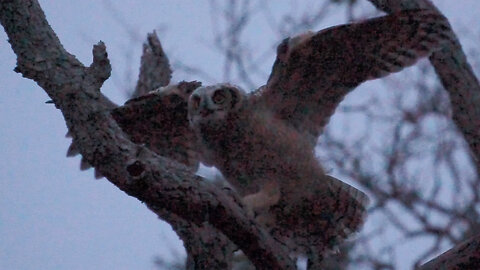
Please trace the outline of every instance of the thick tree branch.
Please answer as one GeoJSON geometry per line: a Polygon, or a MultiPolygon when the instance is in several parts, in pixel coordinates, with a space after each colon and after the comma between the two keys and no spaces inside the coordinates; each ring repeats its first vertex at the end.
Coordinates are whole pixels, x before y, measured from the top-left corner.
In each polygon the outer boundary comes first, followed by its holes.
{"type": "Polygon", "coordinates": [[[161,209],[151,209],[169,223],[185,244],[184,245],[187,252],[186,270],[203,269],[231,269],[231,265],[233,253],[236,247],[225,235],[221,233],[209,224],[205,223],[198,225],[181,218],[177,215],[168,213],[168,211],[160,208],[161,209]]]}
{"type": "MultiPolygon", "coordinates": [[[[226,236],[207,223],[197,225],[174,214],[170,214],[167,210],[159,208],[157,213],[170,224],[182,240],[187,252],[186,269],[231,269],[232,254],[236,247],[226,236]]],[[[165,86],[169,84],[172,73],[167,56],[163,50],[160,41],[155,32],[147,35],[147,42],[143,44],[143,54],[141,60],[141,64],[139,77],[135,91],[132,95],[134,97],[142,96],[160,86],[165,86]]],[[[132,138],[138,137],[140,132],[144,136],[145,129],[154,129],[160,126],[171,129],[172,127],[166,123],[153,121],[149,117],[149,113],[144,111],[134,111],[123,114],[117,111],[113,115],[122,128],[130,137],[135,143],[142,143],[142,141],[136,141],[132,138]],[[126,123],[119,122],[119,115],[123,117],[127,115],[138,117],[143,117],[140,119],[123,119],[126,123]],[[137,125],[142,125],[142,128],[131,124],[131,121],[135,121],[137,125]],[[150,125],[144,126],[147,120],[150,125]],[[125,125],[130,127],[125,131],[125,125]]],[[[169,151],[158,151],[162,149],[153,149],[152,146],[161,147],[164,145],[154,143],[153,137],[157,136],[159,140],[162,139],[171,146],[170,138],[164,134],[159,134],[154,132],[150,132],[150,137],[146,138],[150,149],[161,155],[178,161],[190,167],[196,167],[189,158],[185,164],[169,151]]],[[[161,120],[168,121],[169,119],[165,114],[169,112],[173,113],[176,111],[167,109],[165,111],[157,111],[161,116],[161,120]]],[[[151,108],[145,104],[138,104],[146,109],[151,108]]],[[[175,145],[176,150],[175,153],[179,153],[178,149],[179,145],[175,145]]],[[[184,138],[186,141],[190,138],[184,138]]],[[[124,106],[123,109],[128,108],[124,106]]]]}
{"type": "Polygon", "coordinates": [[[449,250],[437,257],[421,266],[420,269],[423,270],[446,269],[452,270],[469,269],[480,269],[480,235],[478,235],[469,239],[449,250]]]}
{"type": "MultiPolygon", "coordinates": [[[[445,89],[449,92],[453,113],[453,119],[459,129],[467,142],[473,155],[475,165],[478,173],[480,172],[480,120],[480,85],[457,38],[450,46],[446,46],[441,50],[434,53],[430,56],[430,60],[445,89]]],[[[437,10],[435,6],[428,0],[369,0],[378,8],[389,13],[405,9],[426,8],[437,10]]]]}
{"type": "MultiPolygon", "coordinates": [[[[480,120],[480,86],[478,81],[457,38],[454,42],[431,55],[429,60],[433,66],[443,85],[449,94],[453,113],[452,117],[458,128],[462,133],[469,146],[472,153],[477,172],[480,173],[480,120]]],[[[456,246],[450,250],[422,266],[421,269],[476,269],[480,268],[480,236],[476,236],[456,246]]],[[[389,13],[405,9],[425,8],[439,11],[429,0],[369,0],[378,8],[389,13]]]]}
{"type": "Polygon", "coordinates": [[[0,21],[4,27],[13,50],[17,56],[17,71],[25,77],[35,80],[47,93],[64,115],[67,125],[83,157],[120,189],[144,202],[162,218],[166,212],[156,210],[164,209],[198,225],[208,222],[226,235],[245,252],[258,269],[293,269],[294,265],[285,252],[270,236],[258,228],[238,203],[217,188],[202,180],[184,166],[165,158],[156,155],[144,147],[131,142],[118,126],[109,113],[111,102],[99,92],[99,87],[111,71],[104,44],[100,43],[94,47],[94,62],[90,68],[86,68],[72,55],[65,50],[49,25],[37,1],[33,0],[7,0],[0,2],[0,21]]]}

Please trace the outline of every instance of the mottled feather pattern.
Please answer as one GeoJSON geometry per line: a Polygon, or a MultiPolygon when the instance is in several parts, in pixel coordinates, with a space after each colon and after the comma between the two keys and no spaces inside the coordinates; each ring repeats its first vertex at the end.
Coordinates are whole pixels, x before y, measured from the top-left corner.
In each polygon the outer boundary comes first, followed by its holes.
{"type": "MultiPolygon", "coordinates": [[[[160,88],[150,92],[143,96],[129,100],[122,106],[112,108],[112,115],[122,129],[130,138],[135,143],[143,144],[153,151],[160,155],[167,156],[195,170],[197,169],[199,162],[199,158],[194,145],[195,143],[194,134],[188,126],[187,113],[187,106],[188,98],[192,91],[202,84],[193,80],[192,82],[181,82],[178,84],[160,88]]],[[[67,152],[67,156],[74,156],[80,153],[73,141],[67,152]]],[[[93,167],[82,157],[80,168],[83,170],[93,167]]],[[[103,177],[96,169],[95,174],[96,178],[103,177]]]]}
{"type": "MultiPolygon", "coordinates": [[[[303,196],[301,200],[295,201],[280,201],[278,204],[271,207],[267,217],[273,220],[268,221],[276,225],[267,227],[272,235],[282,242],[295,252],[307,254],[313,253],[322,254],[326,252],[334,250],[346,239],[350,237],[352,233],[359,231],[363,224],[365,218],[369,200],[367,195],[355,188],[331,176],[326,175],[317,181],[322,181],[326,185],[321,185],[311,186],[307,191],[303,191],[303,196]]],[[[264,215],[261,219],[268,220],[264,215]]]]}
{"type": "Polygon", "coordinates": [[[333,113],[347,93],[364,81],[382,77],[412,65],[421,58],[441,48],[443,44],[451,42],[454,38],[446,18],[432,10],[406,10],[386,16],[349,24],[331,27],[317,32],[308,32],[297,37],[284,40],[277,48],[277,57],[267,84],[256,93],[254,101],[270,107],[277,117],[286,121],[311,138],[312,144],[316,143],[317,138],[333,113]]]}
{"type": "Polygon", "coordinates": [[[169,86],[153,91],[146,95],[130,100],[123,106],[117,108],[112,111],[112,115],[120,126],[123,131],[127,133],[133,142],[143,144],[158,154],[172,158],[196,170],[198,166],[198,158],[193,145],[195,141],[193,133],[188,126],[187,113],[187,105],[188,97],[193,90],[201,85],[197,82],[182,82],[177,85],[169,86]]]}
{"type": "MultiPolygon", "coordinates": [[[[292,252],[306,254],[314,265],[320,261],[322,254],[333,249],[352,234],[360,229],[364,221],[369,200],[367,195],[355,188],[326,174],[313,153],[317,138],[333,113],[347,93],[364,81],[379,78],[414,64],[418,59],[428,55],[454,39],[448,21],[440,14],[431,10],[406,10],[386,16],[349,24],[331,27],[317,32],[309,32],[284,40],[277,48],[277,57],[267,84],[250,94],[231,84],[220,84],[204,87],[197,82],[185,82],[165,87],[129,101],[123,106],[112,108],[112,116],[134,143],[143,144],[158,154],[170,157],[196,170],[199,162],[216,166],[240,195],[255,218],[277,239],[285,244],[292,252]]],[[[68,157],[77,154],[78,150],[73,143],[67,153],[68,157]]],[[[82,158],[82,169],[88,168],[88,162],[82,158]]]]}
{"type": "Polygon", "coordinates": [[[196,89],[189,100],[189,118],[198,138],[205,149],[210,163],[216,166],[243,197],[244,202],[257,216],[257,220],[266,226],[272,235],[283,242],[292,250],[306,254],[314,261],[327,251],[333,249],[351,234],[359,230],[364,220],[369,199],[365,194],[351,186],[325,174],[312,153],[319,135],[340,102],[349,91],[364,81],[379,78],[413,64],[419,59],[441,48],[442,44],[453,40],[447,19],[434,11],[424,10],[409,10],[356,23],[332,27],[318,32],[308,32],[292,38],[285,39],[277,48],[277,57],[267,84],[248,96],[240,89],[231,85],[222,84],[196,89]],[[237,109],[214,103],[214,96],[227,89],[234,91],[241,100],[249,100],[237,109]],[[196,105],[191,109],[192,96],[196,105]]]}
{"type": "Polygon", "coordinates": [[[334,248],[351,233],[357,231],[363,223],[368,201],[368,197],[360,191],[332,177],[326,175],[314,154],[314,149],[304,136],[286,122],[276,118],[269,108],[254,106],[256,103],[244,102],[250,98],[244,91],[230,84],[217,85],[198,88],[193,92],[189,102],[189,119],[199,141],[208,151],[209,161],[222,172],[226,179],[243,198],[244,202],[257,219],[263,225],[292,251],[307,254],[321,254],[334,248]],[[222,103],[216,103],[213,98],[221,92],[228,93],[233,92],[241,106],[229,105],[233,98],[229,98],[222,103]]]}

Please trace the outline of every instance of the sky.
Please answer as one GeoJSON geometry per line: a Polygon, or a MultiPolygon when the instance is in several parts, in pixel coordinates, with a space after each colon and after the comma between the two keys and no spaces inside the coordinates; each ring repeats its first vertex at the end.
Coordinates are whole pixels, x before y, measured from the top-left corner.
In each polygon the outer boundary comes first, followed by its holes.
{"type": "MultiPolygon", "coordinates": [[[[167,259],[184,254],[182,244],[169,225],[159,219],[138,200],[127,195],[104,179],[94,181],[93,170],[79,171],[80,157],[66,158],[65,154],[71,141],[64,136],[67,130],[61,114],[53,105],[45,104],[48,98],[44,91],[31,81],[14,72],[15,58],[4,31],[0,29],[0,269],[154,269],[153,259],[157,255],[167,259]]],[[[212,48],[212,19],[207,1],[184,0],[180,1],[162,1],[144,0],[141,5],[135,0],[102,1],[44,0],[40,3],[51,25],[66,49],[86,65],[91,64],[91,47],[100,40],[104,41],[113,67],[112,76],[105,84],[101,91],[121,105],[126,99],[125,91],[131,86],[137,76],[142,43],[149,32],[156,29],[169,57],[204,69],[215,81],[206,81],[211,83],[222,82],[222,59],[219,53],[212,48]]],[[[474,0],[453,1],[449,0],[434,1],[449,19],[463,42],[468,43],[470,39],[460,34],[466,30],[479,29],[478,14],[480,10],[480,1],[474,0]]],[[[245,34],[251,43],[268,44],[283,39],[270,32],[266,22],[259,19],[252,22],[253,26],[245,34]]],[[[325,27],[344,22],[344,9],[337,8],[322,26],[325,27]]],[[[286,12],[292,8],[292,1],[277,1],[271,12],[286,12]]],[[[174,75],[173,81],[198,78],[180,73],[174,75]]],[[[269,68],[273,62],[273,54],[264,64],[269,68]]],[[[465,49],[475,44],[466,44],[465,49]]]]}

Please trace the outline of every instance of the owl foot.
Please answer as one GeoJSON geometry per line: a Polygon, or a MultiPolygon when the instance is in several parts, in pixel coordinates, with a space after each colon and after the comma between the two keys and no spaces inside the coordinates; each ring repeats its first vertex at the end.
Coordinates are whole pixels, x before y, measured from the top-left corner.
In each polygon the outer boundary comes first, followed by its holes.
{"type": "Polygon", "coordinates": [[[246,205],[250,212],[254,213],[255,212],[263,212],[269,208],[270,206],[274,205],[279,201],[280,197],[280,192],[279,187],[277,183],[271,182],[262,187],[259,192],[247,195],[242,198],[242,202],[246,205]]]}

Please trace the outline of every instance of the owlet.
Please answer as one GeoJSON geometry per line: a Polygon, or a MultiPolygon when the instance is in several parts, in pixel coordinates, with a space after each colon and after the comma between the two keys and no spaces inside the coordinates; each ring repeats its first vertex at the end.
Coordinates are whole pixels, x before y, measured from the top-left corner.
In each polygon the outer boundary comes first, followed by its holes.
{"type": "Polygon", "coordinates": [[[188,118],[198,140],[201,162],[217,167],[243,198],[245,204],[270,231],[276,238],[283,242],[293,251],[307,254],[314,265],[326,250],[333,248],[350,234],[358,230],[363,222],[368,198],[364,193],[326,174],[315,157],[313,150],[318,136],[339,103],[348,92],[364,81],[381,77],[415,63],[420,57],[427,56],[453,38],[447,20],[436,12],[427,10],[410,10],[361,22],[333,27],[316,33],[310,32],[284,41],[277,47],[277,57],[267,85],[249,95],[238,87],[228,84],[220,84],[196,89],[190,96],[188,104],[188,118]]]}

